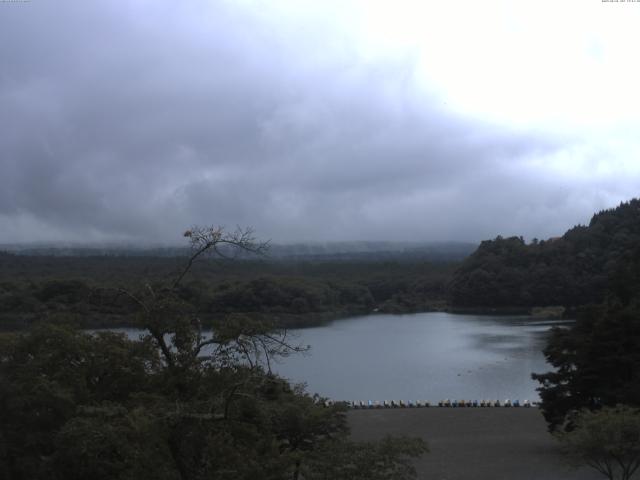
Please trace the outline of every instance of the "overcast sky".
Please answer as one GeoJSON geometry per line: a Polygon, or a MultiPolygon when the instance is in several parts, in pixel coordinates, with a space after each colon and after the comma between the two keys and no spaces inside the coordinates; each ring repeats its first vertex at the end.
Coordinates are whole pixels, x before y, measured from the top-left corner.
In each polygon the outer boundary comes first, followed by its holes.
{"type": "Polygon", "coordinates": [[[544,238],[561,234],[575,224],[588,222],[593,212],[640,195],[640,3],[610,3],[599,0],[457,1],[240,0],[234,1],[177,0],[101,1],[32,0],[28,2],[0,2],[0,243],[28,241],[133,241],[178,242],[185,228],[194,224],[252,225],[260,236],[277,242],[343,240],[476,241],[502,234],[544,238]]]}

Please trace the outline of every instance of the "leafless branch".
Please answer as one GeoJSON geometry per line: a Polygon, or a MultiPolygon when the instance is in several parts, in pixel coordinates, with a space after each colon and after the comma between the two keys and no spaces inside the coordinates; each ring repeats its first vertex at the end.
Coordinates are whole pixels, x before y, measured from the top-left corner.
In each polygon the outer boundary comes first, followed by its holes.
{"type": "Polygon", "coordinates": [[[190,270],[197,259],[209,251],[213,251],[218,257],[229,258],[225,253],[220,250],[220,246],[226,245],[238,250],[256,254],[264,254],[268,248],[268,242],[256,242],[253,229],[249,227],[245,228],[238,227],[232,232],[226,232],[223,226],[211,226],[207,227],[193,226],[184,233],[184,237],[189,238],[192,252],[184,268],[176,278],[173,283],[171,288],[175,289],[190,270]]]}

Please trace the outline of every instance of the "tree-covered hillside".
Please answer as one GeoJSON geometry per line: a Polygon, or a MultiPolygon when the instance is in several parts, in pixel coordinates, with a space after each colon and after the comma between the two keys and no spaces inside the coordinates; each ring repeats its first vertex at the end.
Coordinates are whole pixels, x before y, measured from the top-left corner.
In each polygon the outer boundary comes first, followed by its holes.
{"type": "Polygon", "coordinates": [[[624,259],[640,242],[640,199],[635,199],[621,204],[616,208],[602,211],[594,215],[588,226],[576,226],[565,233],[562,237],[539,241],[535,239],[528,245],[521,237],[501,238],[482,242],[478,249],[466,259],[455,273],[449,287],[450,300],[453,306],[522,307],[557,305],[572,307],[602,301],[608,284],[620,269],[624,268],[624,259]]]}
{"type": "Polygon", "coordinates": [[[67,326],[40,324],[28,331],[0,335],[0,478],[15,480],[147,480],[223,480],[317,480],[330,478],[337,480],[412,480],[417,476],[411,460],[427,452],[427,445],[420,438],[388,437],[378,442],[351,442],[345,416],[346,404],[332,404],[275,375],[271,370],[271,360],[307,350],[290,342],[284,331],[242,315],[229,315],[222,323],[206,324],[183,297],[181,286],[199,256],[223,244],[258,253],[261,248],[245,230],[229,234],[222,229],[201,228],[187,231],[193,251],[173,278],[152,285],[146,282],[120,291],[135,304],[137,325],[145,332],[135,341],[112,331],[90,333],[67,326]]]}
{"type": "Polygon", "coordinates": [[[547,361],[555,368],[551,372],[533,374],[533,378],[539,381],[543,412],[551,429],[573,429],[576,412],[582,409],[598,410],[604,406],[614,407],[620,403],[640,408],[640,243],[629,249],[611,266],[604,301],[600,304],[581,307],[576,313],[576,322],[569,328],[555,328],[544,351],[547,361]]]}
{"type": "MultiPolygon", "coordinates": [[[[421,261],[274,261],[266,259],[241,261],[204,259],[194,265],[190,276],[181,286],[179,295],[204,318],[215,319],[234,313],[242,313],[275,321],[284,326],[302,326],[315,324],[334,318],[377,311],[390,312],[407,312],[431,310],[444,307],[446,299],[446,286],[457,264],[421,261]]],[[[81,327],[102,327],[130,325],[136,308],[132,300],[119,293],[120,289],[143,283],[154,284],[174,275],[184,261],[184,257],[117,256],[35,256],[0,253],[0,330],[22,329],[37,321],[73,320],[81,327]]]]}

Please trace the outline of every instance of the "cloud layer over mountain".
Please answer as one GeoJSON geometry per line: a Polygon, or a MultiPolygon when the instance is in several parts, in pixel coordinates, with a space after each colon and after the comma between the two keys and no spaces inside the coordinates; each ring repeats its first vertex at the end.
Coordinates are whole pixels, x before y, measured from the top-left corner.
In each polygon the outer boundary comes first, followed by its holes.
{"type": "MultiPolygon", "coordinates": [[[[639,194],[638,116],[614,113],[603,122],[582,122],[559,111],[531,120],[482,114],[481,108],[465,110],[464,95],[477,88],[474,74],[450,92],[438,83],[438,66],[419,44],[386,43],[364,27],[371,26],[360,3],[315,5],[311,2],[180,2],[172,1],[86,2],[32,0],[28,3],[0,3],[0,230],[0,242],[62,240],[177,241],[184,228],[192,224],[253,225],[260,237],[283,241],[318,240],[478,240],[500,235],[551,236],[588,219],[592,212],[639,194]]],[[[575,45],[606,57],[608,49],[597,44],[575,45]]],[[[450,62],[470,62],[458,50],[450,51],[450,62]]],[[[535,84],[523,87],[522,96],[535,95],[535,84]]],[[[604,85],[591,96],[607,95],[604,85]]],[[[478,71],[478,82],[486,81],[486,72],[478,71]]],[[[585,93],[584,102],[599,103],[585,93]]],[[[510,58],[502,59],[508,71],[510,58]]]]}

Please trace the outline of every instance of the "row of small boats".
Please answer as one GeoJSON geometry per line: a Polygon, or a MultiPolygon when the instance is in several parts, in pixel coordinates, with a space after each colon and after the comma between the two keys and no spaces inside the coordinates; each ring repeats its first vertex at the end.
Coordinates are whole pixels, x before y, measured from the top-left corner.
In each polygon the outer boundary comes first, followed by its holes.
{"type": "MultiPolygon", "coordinates": [[[[400,400],[370,401],[349,401],[340,403],[346,403],[348,407],[355,409],[397,408],[421,408],[434,407],[457,408],[464,408],[473,407],[478,408],[509,407],[521,407],[528,408],[537,406],[537,403],[526,400],[523,401],[506,399],[504,401],[496,400],[455,400],[445,399],[433,404],[428,401],[406,401],[400,400]]],[[[336,402],[327,400],[324,406],[329,406],[336,402]]]]}

